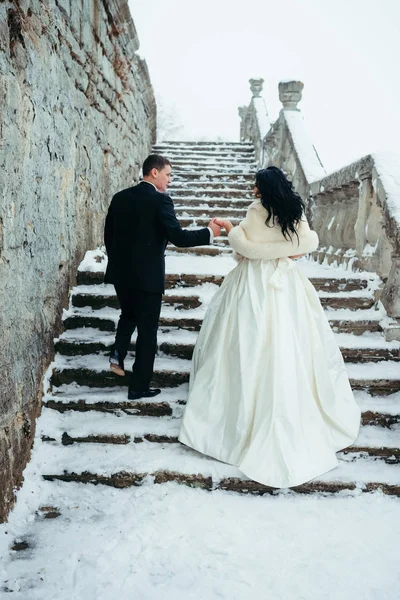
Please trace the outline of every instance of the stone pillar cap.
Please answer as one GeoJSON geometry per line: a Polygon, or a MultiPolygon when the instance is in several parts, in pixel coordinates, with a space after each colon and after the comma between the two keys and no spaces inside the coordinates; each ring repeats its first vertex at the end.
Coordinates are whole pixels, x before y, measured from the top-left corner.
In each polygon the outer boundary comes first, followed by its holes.
{"type": "Polygon", "coordinates": [[[263,87],[264,79],[260,78],[252,78],[249,80],[250,84],[250,88],[253,95],[253,97],[260,97],[263,87]]]}
{"type": "Polygon", "coordinates": [[[284,110],[300,110],[296,107],[302,98],[302,91],[305,85],[300,81],[291,80],[293,81],[281,81],[278,86],[279,92],[279,98],[283,106],[284,110]]]}

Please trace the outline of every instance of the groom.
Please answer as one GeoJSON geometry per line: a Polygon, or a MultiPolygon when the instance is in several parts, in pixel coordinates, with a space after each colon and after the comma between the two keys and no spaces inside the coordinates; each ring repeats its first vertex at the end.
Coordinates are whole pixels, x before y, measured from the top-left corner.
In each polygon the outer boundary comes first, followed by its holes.
{"type": "Polygon", "coordinates": [[[108,257],[108,264],[104,281],[114,284],[121,309],[121,313],[117,329],[114,348],[110,356],[110,367],[115,374],[125,376],[124,363],[132,335],[136,327],[138,331],[135,359],[129,384],[128,399],[133,400],[156,396],[162,390],[149,388],[157,346],[157,331],[165,280],[165,251],[168,241],[179,247],[190,247],[212,243],[215,236],[220,235],[221,227],[212,220],[204,229],[190,231],[181,229],[171,198],[165,192],[171,180],[171,163],[161,155],[151,154],[143,163],[143,180],[137,185],[117,193],[112,199],[105,222],[104,239],[108,257]]]}

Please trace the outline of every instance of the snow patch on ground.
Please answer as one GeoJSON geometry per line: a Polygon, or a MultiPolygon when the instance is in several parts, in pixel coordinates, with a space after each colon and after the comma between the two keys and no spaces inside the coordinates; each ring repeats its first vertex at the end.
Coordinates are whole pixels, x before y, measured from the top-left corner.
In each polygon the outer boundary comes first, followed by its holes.
{"type": "Polygon", "coordinates": [[[122,600],[201,600],[248,600],[255,597],[278,600],[395,600],[400,583],[397,548],[400,531],[400,504],[396,499],[375,494],[338,498],[311,496],[244,497],[236,494],[187,489],[174,484],[117,490],[105,487],[57,482],[43,485],[42,501],[59,508],[61,515],[58,519],[44,521],[20,505],[19,518],[7,526],[9,542],[19,537],[32,543],[32,548],[19,553],[13,552],[2,564],[0,571],[12,598],[26,600],[107,600],[115,596],[122,600]]]}

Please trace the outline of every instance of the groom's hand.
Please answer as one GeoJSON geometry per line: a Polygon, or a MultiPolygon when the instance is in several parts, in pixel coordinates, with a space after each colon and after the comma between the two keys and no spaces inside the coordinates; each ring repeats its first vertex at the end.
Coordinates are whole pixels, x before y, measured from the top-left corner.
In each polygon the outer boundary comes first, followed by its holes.
{"type": "Polygon", "coordinates": [[[212,219],[209,223],[207,227],[208,227],[213,231],[214,237],[216,237],[220,235],[221,231],[221,226],[218,224],[217,224],[215,219],[212,219]]]}

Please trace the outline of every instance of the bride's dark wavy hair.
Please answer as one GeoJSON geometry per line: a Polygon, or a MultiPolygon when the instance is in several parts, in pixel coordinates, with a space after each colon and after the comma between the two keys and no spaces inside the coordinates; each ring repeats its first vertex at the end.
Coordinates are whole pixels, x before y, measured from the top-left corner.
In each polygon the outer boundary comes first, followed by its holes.
{"type": "Polygon", "coordinates": [[[283,236],[287,239],[292,240],[292,234],[298,235],[295,227],[300,221],[302,216],[305,211],[305,204],[301,197],[294,189],[292,184],[286,177],[281,169],[273,166],[259,170],[256,174],[255,184],[258,189],[261,196],[261,201],[268,214],[265,224],[272,227],[275,219],[281,228],[283,236]]]}

